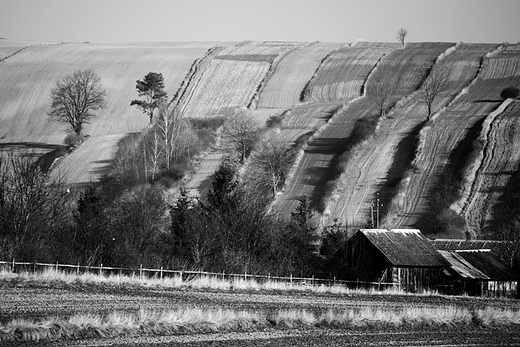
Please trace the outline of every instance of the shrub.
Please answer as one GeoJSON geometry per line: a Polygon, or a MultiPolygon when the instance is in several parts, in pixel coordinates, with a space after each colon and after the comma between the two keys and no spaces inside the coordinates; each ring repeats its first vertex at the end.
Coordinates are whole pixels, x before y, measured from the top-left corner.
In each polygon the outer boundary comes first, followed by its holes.
{"type": "Polygon", "coordinates": [[[519,89],[516,87],[510,86],[503,89],[500,95],[503,99],[513,98],[513,99],[518,97],[520,93],[519,89]]]}
{"type": "Polygon", "coordinates": [[[65,138],[63,142],[68,148],[73,147],[81,143],[82,141],[82,137],[75,133],[69,133],[65,138]]]}

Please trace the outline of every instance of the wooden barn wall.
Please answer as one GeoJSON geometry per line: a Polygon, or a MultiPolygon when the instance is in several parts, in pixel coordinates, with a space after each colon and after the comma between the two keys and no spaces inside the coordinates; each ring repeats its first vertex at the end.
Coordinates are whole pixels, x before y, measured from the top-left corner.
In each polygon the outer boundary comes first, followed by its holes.
{"type": "Polygon", "coordinates": [[[374,282],[378,281],[387,268],[388,268],[392,265],[371,242],[367,240],[363,234],[359,233],[350,238],[346,248],[347,273],[345,274],[347,279],[374,282]]]}
{"type": "Polygon", "coordinates": [[[451,295],[464,295],[488,297],[520,298],[518,290],[518,281],[492,281],[470,280],[458,280],[445,278],[438,286],[438,291],[441,293],[451,295]]]}
{"type": "Polygon", "coordinates": [[[442,268],[418,267],[390,267],[385,272],[383,276],[380,280],[381,282],[396,283],[400,289],[410,292],[414,292],[428,290],[435,290],[439,282],[442,281],[443,272],[442,268]]]}

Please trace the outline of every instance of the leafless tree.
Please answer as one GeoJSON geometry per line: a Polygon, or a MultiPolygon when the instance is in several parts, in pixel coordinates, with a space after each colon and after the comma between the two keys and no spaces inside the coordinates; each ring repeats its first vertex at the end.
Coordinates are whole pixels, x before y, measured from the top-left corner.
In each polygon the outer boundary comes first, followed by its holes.
{"type": "Polygon", "coordinates": [[[395,90],[397,82],[394,77],[394,75],[391,70],[387,68],[383,71],[379,71],[375,77],[371,79],[367,85],[367,96],[373,100],[377,104],[378,108],[379,114],[382,117],[386,116],[390,106],[391,101],[391,97],[395,90]]]}
{"type": "Polygon", "coordinates": [[[229,142],[236,148],[240,155],[241,161],[243,164],[246,158],[254,146],[258,138],[259,130],[259,123],[251,116],[240,112],[224,123],[223,133],[229,142]]]}
{"type": "Polygon", "coordinates": [[[95,115],[91,112],[97,110],[104,106],[104,98],[106,94],[101,85],[101,79],[91,70],[86,70],[82,71],[76,71],[72,74],[68,75],[61,80],[57,82],[56,86],[51,90],[51,106],[52,110],[49,114],[50,117],[62,122],[68,123],[79,138],[81,138],[83,127],[95,115]]]}
{"type": "Polygon", "coordinates": [[[275,196],[280,186],[284,183],[288,169],[292,163],[293,153],[290,149],[287,141],[272,139],[266,139],[259,143],[256,149],[252,162],[253,167],[257,169],[263,179],[269,186],[274,196],[275,196]]]}
{"type": "Polygon", "coordinates": [[[30,154],[20,155],[11,154],[7,156],[0,154],[0,255],[5,258],[22,257],[29,259],[37,255],[48,238],[48,234],[67,218],[68,207],[65,190],[59,181],[54,180],[36,164],[30,154]]]}
{"type": "Polygon", "coordinates": [[[408,30],[404,28],[400,28],[397,32],[396,36],[399,43],[403,46],[405,45],[405,39],[408,33],[408,30]]]}
{"type": "Polygon", "coordinates": [[[440,65],[438,66],[434,66],[423,84],[420,89],[420,94],[422,98],[425,102],[427,106],[428,110],[428,121],[431,117],[432,111],[432,106],[434,102],[436,97],[443,92],[449,89],[450,83],[449,69],[444,66],[440,65]]]}

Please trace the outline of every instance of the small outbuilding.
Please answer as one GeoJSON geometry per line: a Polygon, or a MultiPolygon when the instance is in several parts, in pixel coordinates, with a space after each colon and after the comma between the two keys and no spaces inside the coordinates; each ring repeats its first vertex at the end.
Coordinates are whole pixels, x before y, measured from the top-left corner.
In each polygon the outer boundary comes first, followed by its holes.
{"type": "Polygon", "coordinates": [[[431,242],[439,249],[439,253],[450,263],[450,267],[446,268],[444,272],[444,282],[439,284],[439,291],[450,294],[465,294],[478,296],[501,297],[518,297],[518,283],[520,280],[520,275],[501,260],[499,256],[501,251],[507,246],[507,242],[498,241],[476,240],[467,241],[463,240],[435,240],[431,242]]]}
{"type": "Polygon", "coordinates": [[[450,266],[449,262],[442,256],[428,239],[417,229],[360,229],[347,241],[346,250],[346,261],[350,276],[362,281],[375,282],[383,284],[392,284],[406,291],[418,291],[435,289],[442,277],[444,269],[450,266]]]}
{"type": "Polygon", "coordinates": [[[498,241],[476,240],[429,240],[417,229],[359,229],[347,242],[342,257],[347,270],[345,272],[345,279],[383,286],[392,286],[411,292],[427,290],[435,290],[447,294],[462,294],[497,297],[518,297],[518,285],[520,275],[499,259],[506,243],[498,241]]]}

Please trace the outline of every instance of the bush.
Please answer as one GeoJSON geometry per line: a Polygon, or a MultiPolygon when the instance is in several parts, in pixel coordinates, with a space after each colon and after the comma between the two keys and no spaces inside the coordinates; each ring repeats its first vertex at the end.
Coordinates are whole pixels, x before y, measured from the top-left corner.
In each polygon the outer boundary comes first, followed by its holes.
{"type": "Polygon", "coordinates": [[[81,143],[83,139],[81,138],[83,137],[75,133],[69,133],[65,138],[63,142],[68,148],[73,147],[81,143]]]}
{"type": "Polygon", "coordinates": [[[513,99],[518,97],[520,93],[518,88],[516,87],[510,86],[503,89],[500,95],[503,99],[513,98],[513,99]]]}

